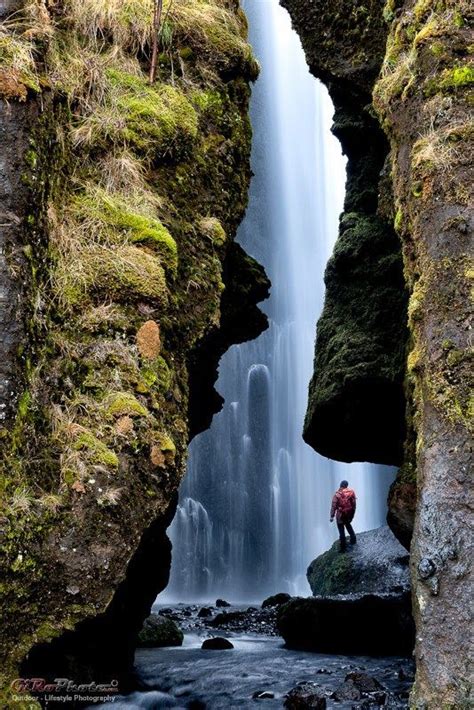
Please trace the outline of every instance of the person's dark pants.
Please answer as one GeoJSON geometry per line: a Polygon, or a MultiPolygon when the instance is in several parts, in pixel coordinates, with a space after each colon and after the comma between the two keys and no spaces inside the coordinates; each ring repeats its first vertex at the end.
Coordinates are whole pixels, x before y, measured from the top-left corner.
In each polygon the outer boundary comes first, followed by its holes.
{"type": "Polygon", "coordinates": [[[347,521],[341,521],[337,523],[340,539],[340,544],[341,550],[346,550],[346,542],[345,529],[349,534],[351,543],[354,544],[356,541],[356,536],[351,524],[351,522],[347,521]]]}

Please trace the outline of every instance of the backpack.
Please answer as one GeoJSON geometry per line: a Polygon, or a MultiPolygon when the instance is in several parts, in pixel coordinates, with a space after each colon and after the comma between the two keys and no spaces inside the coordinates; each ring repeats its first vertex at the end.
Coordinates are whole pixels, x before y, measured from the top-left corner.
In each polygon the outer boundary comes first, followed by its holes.
{"type": "Polygon", "coordinates": [[[353,489],[343,489],[338,491],[338,509],[341,515],[348,515],[354,513],[354,499],[355,495],[353,489]]]}

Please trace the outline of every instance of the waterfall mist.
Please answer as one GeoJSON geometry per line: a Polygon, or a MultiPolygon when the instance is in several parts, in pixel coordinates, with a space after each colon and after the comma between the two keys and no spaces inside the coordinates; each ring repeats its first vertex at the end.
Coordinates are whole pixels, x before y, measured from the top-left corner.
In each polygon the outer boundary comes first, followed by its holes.
{"type": "Polygon", "coordinates": [[[337,527],[329,522],[330,498],[342,478],[347,478],[359,496],[354,528],[359,532],[385,523],[387,491],[394,474],[391,468],[360,463],[344,464],[322,458],[303,442],[302,433],[309,381],[312,376],[315,324],[322,309],[324,294],[323,272],[337,236],[338,215],[342,211],[346,166],[338,141],[330,132],[333,108],[325,88],[309,74],[301,45],[287,14],[275,0],[249,0],[243,4],[250,21],[250,40],[263,69],[252,93],[251,116],[254,133],[252,160],[253,173],[248,211],[237,238],[247,252],[264,265],[272,283],[271,298],[261,307],[269,316],[270,328],[254,342],[232,347],[221,360],[217,388],[226,401],[222,412],[215,416],[211,427],[190,444],[188,471],[181,487],[179,507],[169,532],[174,547],[170,584],[160,600],[188,601],[226,596],[233,601],[256,600],[279,591],[305,595],[311,593],[305,577],[307,565],[337,538],[337,527]]]}

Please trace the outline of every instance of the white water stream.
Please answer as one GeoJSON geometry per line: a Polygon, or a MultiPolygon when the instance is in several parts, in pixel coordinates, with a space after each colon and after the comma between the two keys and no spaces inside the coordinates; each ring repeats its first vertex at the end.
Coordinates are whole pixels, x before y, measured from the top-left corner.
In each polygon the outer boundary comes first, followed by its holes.
{"type": "Polygon", "coordinates": [[[385,523],[387,489],[393,479],[393,469],[364,463],[342,464],[318,456],[301,438],[307,399],[307,390],[312,371],[316,320],[322,309],[324,294],[323,272],[337,236],[338,218],[344,201],[345,163],[338,141],[330,132],[333,108],[325,88],[309,74],[298,36],[292,29],[289,17],[276,0],[247,0],[243,4],[250,21],[250,40],[263,69],[252,93],[251,116],[254,133],[252,164],[255,175],[251,184],[249,208],[237,239],[248,252],[264,265],[272,283],[271,298],[261,306],[270,318],[270,329],[253,342],[232,347],[221,360],[217,388],[226,400],[223,411],[214,418],[211,428],[191,442],[187,474],[181,487],[179,507],[169,533],[173,543],[173,560],[170,583],[160,600],[194,601],[228,596],[232,601],[256,600],[280,591],[306,595],[310,593],[305,574],[308,563],[337,539],[337,528],[328,521],[331,496],[342,478],[347,478],[358,494],[358,509],[355,521],[355,531],[370,529],[385,523]]]}

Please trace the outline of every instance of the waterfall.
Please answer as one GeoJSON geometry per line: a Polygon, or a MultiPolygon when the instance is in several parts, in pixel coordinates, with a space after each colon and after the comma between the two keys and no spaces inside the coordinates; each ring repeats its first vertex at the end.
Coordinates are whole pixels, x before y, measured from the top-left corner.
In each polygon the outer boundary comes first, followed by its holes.
{"type": "Polygon", "coordinates": [[[329,522],[330,499],[342,478],[347,478],[359,497],[355,528],[358,532],[384,524],[387,492],[393,477],[393,469],[363,463],[343,464],[320,457],[301,439],[309,381],[312,376],[315,324],[324,304],[323,272],[337,236],[338,218],[344,201],[345,163],[339,144],[330,132],[333,108],[326,89],[309,74],[298,36],[292,29],[289,17],[276,0],[249,0],[243,3],[250,22],[250,40],[263,69],[252,93],[251,116],[254,133],[252,159],[253,177],[248,211],[237,238],[247,252],[264,265],[272,283],[271,297],[262,307],[269,316],[270,328],[253,342],[232,347],[221,360],[217,388],[226,400],[222,412],[215,416],[211,428],[196,438],[190,446],[188,471],[181,487],[178,510],[169,531],[173,546],[173,560],[169,587],[160,599],[186,601],[226,596],[234,601],[256,600],[280,591],[306,595],[310,593],[305,574],[308,563],[337,539],[337,527],[329,522]]]}

